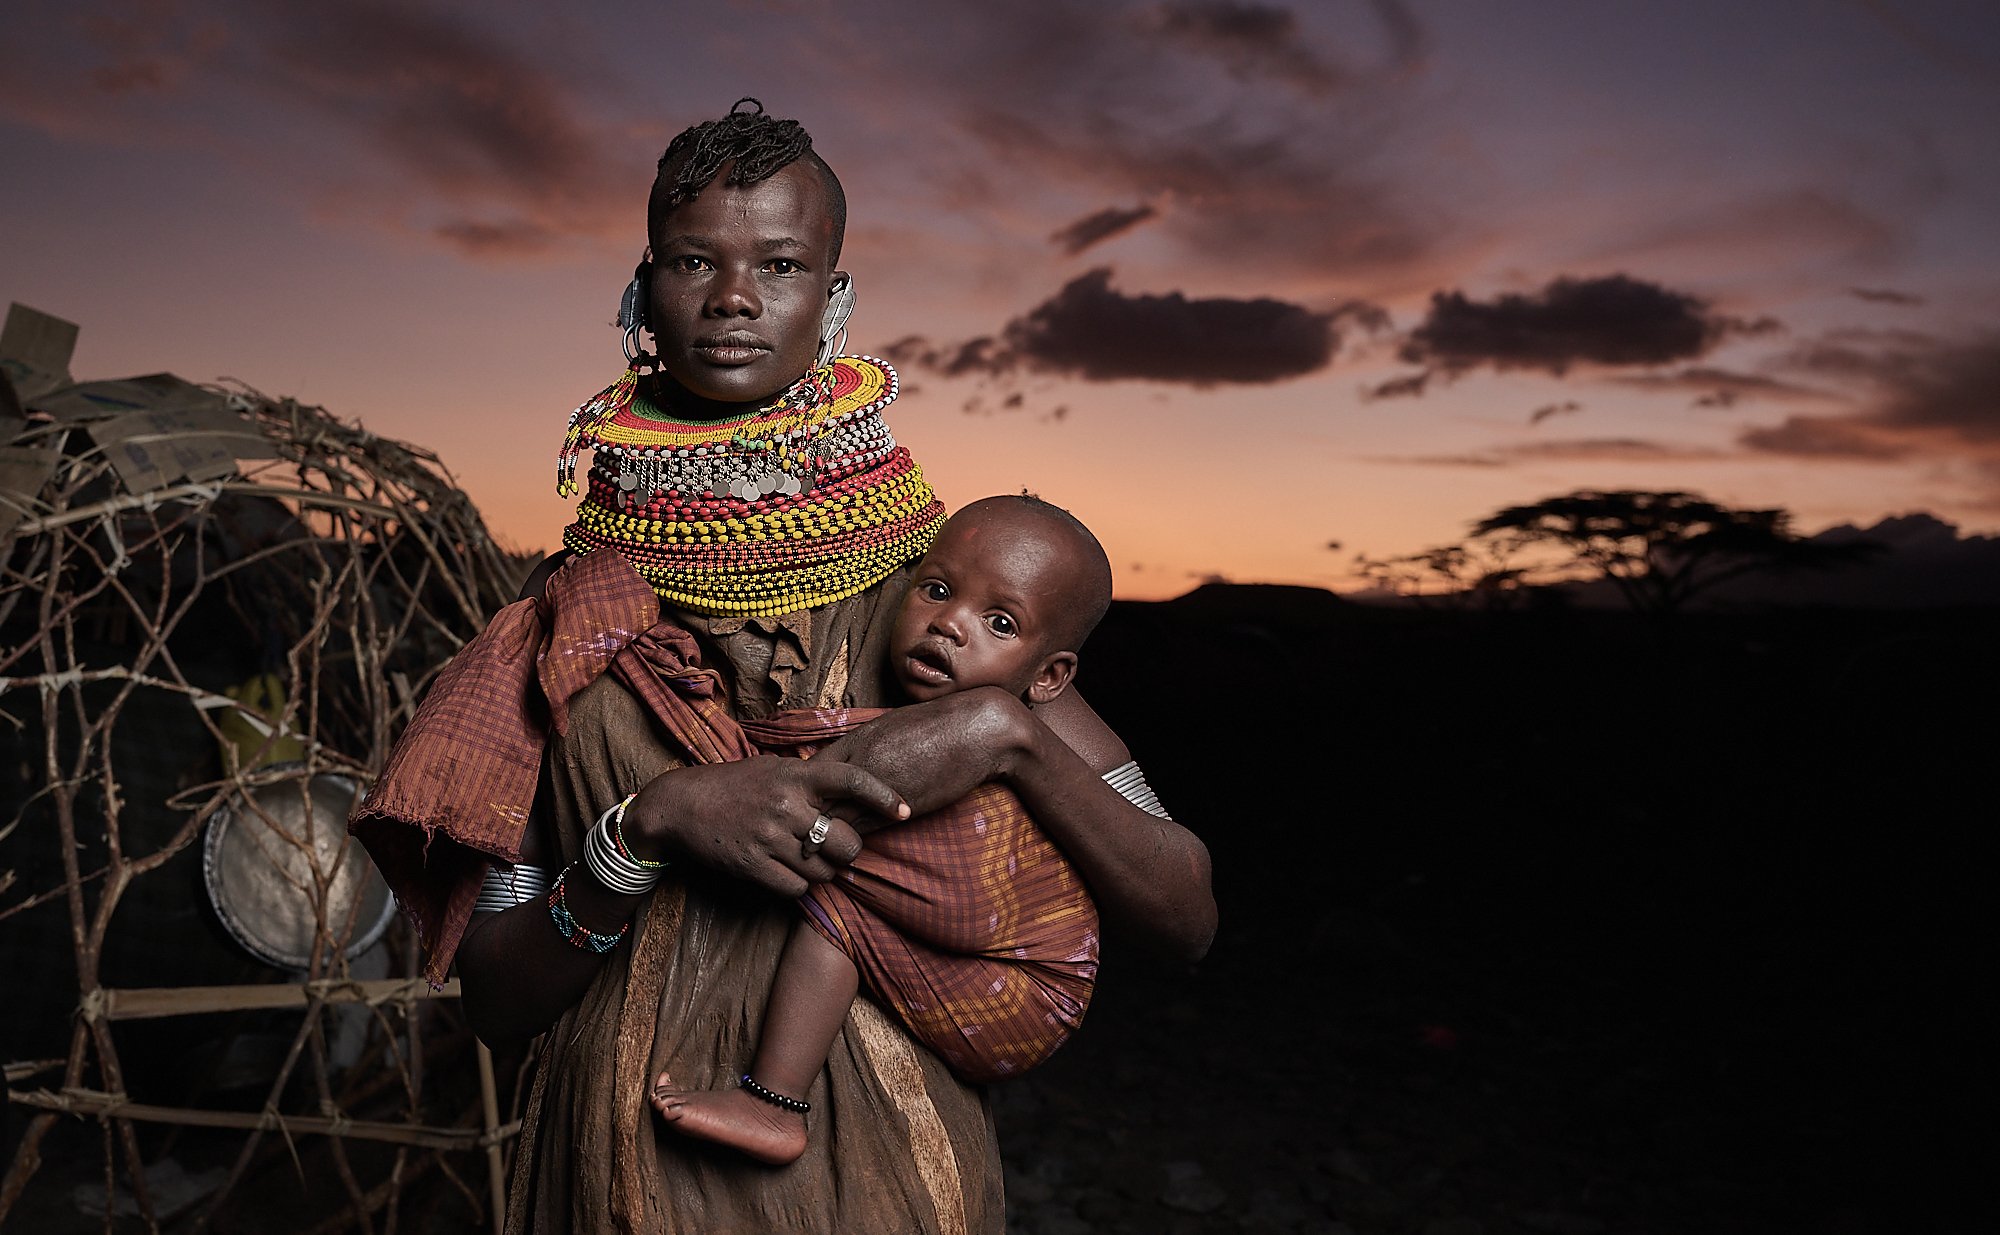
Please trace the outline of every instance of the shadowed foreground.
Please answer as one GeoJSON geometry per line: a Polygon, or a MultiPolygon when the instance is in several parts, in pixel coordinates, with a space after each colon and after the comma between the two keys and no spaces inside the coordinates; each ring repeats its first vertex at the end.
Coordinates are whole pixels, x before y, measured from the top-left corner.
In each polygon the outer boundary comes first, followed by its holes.
{"type": "Polygon", "coordinates": [[[1213,846],[1223,926],[1214,954],[1189,978],[1128,963],[1107,946],[1101,995],[1082,1034],[1037,1077],[998,1092],[1015,1230],[1513,1233],[1964,1230],[1971,1149],[1946,1130],[1969,1126],[1991,1071],[1972,1048],[1991,1034],[1990,946],[1975,920],[1973,772],[1997,737],[1990,707],[1962,721],[1945,710],[1994,696],[2000,662],[1991,613],[1692,615],[1658,622],[1621,613],[1450,614],[1360,608],[1294,589],[1211,588],[1163,605],[1119,605],[1086,653],[1084,687],[1131,743],[1168,803],[1213,846]],[[1186,710],[1202,698],[1264,701],[1203,718],[1186,710]],[[1186,672],[1147,679],[1149,663],[1186,672]]]}
{"type": "MultiPolygon", "coordinates": [[[[1607,612],[1440,613],[1364,608],[1293,588],[1207,588],[1173,603],[1117,605],[1084,654],[1083,688],[1132,745],[1166,802],[1212,845],[1223,926],[1213,954],[1191,975],[1152,967],[1110,948],[1088,1024],[1041,1072],[995,1090],[1014,1231],[1645,1235],[1981,1230],[1955,1183],[1974,1178],[1972,1122],[1991,1094],[1992,964],[1973,837],[1992,807],[1973,770],[1991,760],[2000,659],[1990,611],[1685,616],[1660,621],[1607,612]]],[[[216,1230],[338,1222],[342,1196],[319,1138],[299,1142],[306,1193],[281,1149],[216,1230]]],[[[465,1231],[481,1184],[475,1173],[460,1186],[435,1177],[399,1230],[465,1231]]],[[[70,1189],[91,1184],[52,1168],[19,1214],[23,1230],[102,1229],[74,1216],[70,1189]]],[[[67,1121],[50,1144],[95,1162],[96,1125],[67,1121]]],[[[214,1166],[197,1132],[166,1147],[191,1176],[214,1166]]],[[[469,1099],[441,1076],[440,1108],[469,1099]]]]}

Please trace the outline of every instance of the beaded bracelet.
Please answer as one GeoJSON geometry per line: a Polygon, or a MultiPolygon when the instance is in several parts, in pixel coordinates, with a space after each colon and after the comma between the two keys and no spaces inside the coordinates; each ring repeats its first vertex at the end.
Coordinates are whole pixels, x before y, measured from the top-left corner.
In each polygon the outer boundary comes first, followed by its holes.
{"type": "Polygon", "coordinates": [[[612,838],[619,854],[628,858],[644,869],[656,871],[665,869],[669,863],[663,861],[652,861],[640,858],[630,849],[622,834],[622,822],[627,809],[637,795],[636,791],[619,802],[610,813],[612,838]]]}
{"type": "Polygon", "coordinates": [[[801,1115],[808,1113],[811,1108],[809,1103],[801,1099],[792,1098],[764,1087],[746,1073],[740,1079],[742,1087],[754,1096],[768,1103],[801,1115]]]}
{"type": "Polygon", "coordinates": [[[558,875],[547,898],[551,916],[558,930],[573,947],[599,954],[605,953],[616,947],[630,928],[631,922],[624,923],[615,934],[606,935],[593,932],[578,922],[567,908],[564,887],[566,876],[576,864],[572,863],[558,875]]]}

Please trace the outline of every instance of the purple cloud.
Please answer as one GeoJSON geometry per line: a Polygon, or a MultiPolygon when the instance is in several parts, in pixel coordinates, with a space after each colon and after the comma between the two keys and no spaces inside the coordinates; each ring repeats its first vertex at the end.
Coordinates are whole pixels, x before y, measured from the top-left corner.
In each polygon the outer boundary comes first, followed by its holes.
{"type": "Polygon", "coordinates": [[[1407,337],[1399,355],[1405,360],[1454,375],[1478,367],[1534,370],[1560,375],[1578,363],[1612,366],[1660,365],[1701,356],[1730,334],[1766,332],[1773,326],[1715,315],[1702,299],[1621,274],[1597,278],[1557,278],[1535,294],[1507,293],[1482,303],[1456,291],[1434,293],[1428,315],[1407,337]]]}
{"type": "Polygon", "coordinates": [[[887,349],[891,361],[920,365],[949,376],[1010,373],[1022,370],[1063,375],[1091,381],[1148,380],[1205,387],[1225,383],[1265,383],[1303,376],[1326,367],[1340,344],[1334,323],[1344,313],[1363,317],[1372,306],[1344,306],[1341,311],[1321,312],[1275,298],[1191,298],[1180,292],[1127,294],[1112,287],[1110,268],[1098,268],[1074,279],[1042,304],[1009,322],[997,337],[983,336],[960,344],[938,345],[918,335],[900,340],[887,349]]]}
{"type": "Polygon", "coordinates": [[[1053,233],[1049,239],[1069,255],[1077,255],[1094,246],[1123,233],[1156,216],[1158,211],[1148,204],[1133,208],[1108,207],[1078,219],[1053,233]]]}
{"type": "Polygon", "coordinates": [[[1325,97],[1348,84],[1348,74],[1318,55],[1301,35],[1297,14],[1281,6],[1225,0],[1195,0],[1164,5],[1147,24],[1151,31],[1166,40],[1215,59],[1232,77],[1244,82],[1267,80],[1281,83],[1312,97],[1325,97]]]}
{"type": "Polygon", "coordinates": [[[1848,332],[1817,339],[1797,349],[1783,362],[1802,372],[1861,385],[1869,396],[1866,409],[1847,415],[1795,415],[1775,425],[1747,430],[1739,441],[1752,451],[1823,460],[1895,461],[1924,457],[1972,462],[2000,488],[2000,370],[2000,336],[1944,341],[1912,332],[1848,332]]]}

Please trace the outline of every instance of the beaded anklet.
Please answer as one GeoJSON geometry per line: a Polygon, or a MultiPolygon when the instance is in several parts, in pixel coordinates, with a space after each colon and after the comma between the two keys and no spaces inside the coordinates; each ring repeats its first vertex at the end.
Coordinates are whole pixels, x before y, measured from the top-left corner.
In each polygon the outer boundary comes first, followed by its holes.
{"type": "Polygon", "coordinates": [[[797,1114],[803,1115],[809,1112],[811,1108],[808,1102],[780,1094],[761,1085],[746,1073],[740,1077],[742,1087],[753,1096],[768,1103],[797,1114]]]}
{"type": "Polygon", "coordinates": [[[566,876],[576,864],[572,863],[559,873],[547,898],[551,916],[558,930],[573,947],[599,954],[608,952],[617,946],[630,928],[630,920],[621,926],[615,934],[606,935],[593,932],[578,922],[567,907],[564,886],[566,876]]]}

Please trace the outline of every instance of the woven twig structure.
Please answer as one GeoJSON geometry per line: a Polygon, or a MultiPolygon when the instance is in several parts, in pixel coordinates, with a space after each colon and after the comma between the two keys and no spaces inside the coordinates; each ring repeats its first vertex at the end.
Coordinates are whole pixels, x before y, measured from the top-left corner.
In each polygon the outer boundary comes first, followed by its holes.
{"type": "Polygon", "coordinates": [[[153,1231],[168,1221],[148,1194],[141,1128],[222,1128],[242,1137],[226,1179],[174,1228],[206,1229],[240,1183],[274,1161],[295,1162],[301,1138],[320,1135],[349,1203],[336,1225],[392,1227],[403,1188],[435,1170],[479,1212],[494,1214],[505,1124],[485,1051],[476,1049],[445,992],[411,979],[415,949],[398,923],[374,953],[377,973],[354,973],[351,942],[367,925],[347,900],[366,857],[310,808],[328,784],[365,789],[435,671],[514,595],[527,563],[501,551],[437,457],[294,401],[211,387],[207,442],[240,433],[233,472],[154,470],[161,483],[134,491],[132,442],[170,458],[177,428],[146,436],[84,420],[30,417],[7,445],[15,457],[47,460],[48,479],[0,533],[0,945],[11,990],[39,994],[8,1010],[0,1046],[11,1105],[35,1109],[0,1185],[0,1225],[25,1194],[58,1120],[97,1120],[107,1218],[121,1191],[153,1231]],[[310,922],[303,953],[288,971],[232,952],[203,896],[204,836],[225,818],[256,820],[260,844],[278,849],[264,893],[310,922]],[[189,1015],[226,1030],[256,1016],[274,1042],[250,1086],[151,1083],[133,1074],[121,1052],[152,1068],[181,1057],[148,1036],[189,1015]],[[467,1154],[486,1159],[488,1190],[463,1183],[467,1154]],[[359,1139],[395,1146],[358,1164],[348,1150],[359,1139]],[[480,1080],[440,1099],[441,1073],[480,1080]]]}

